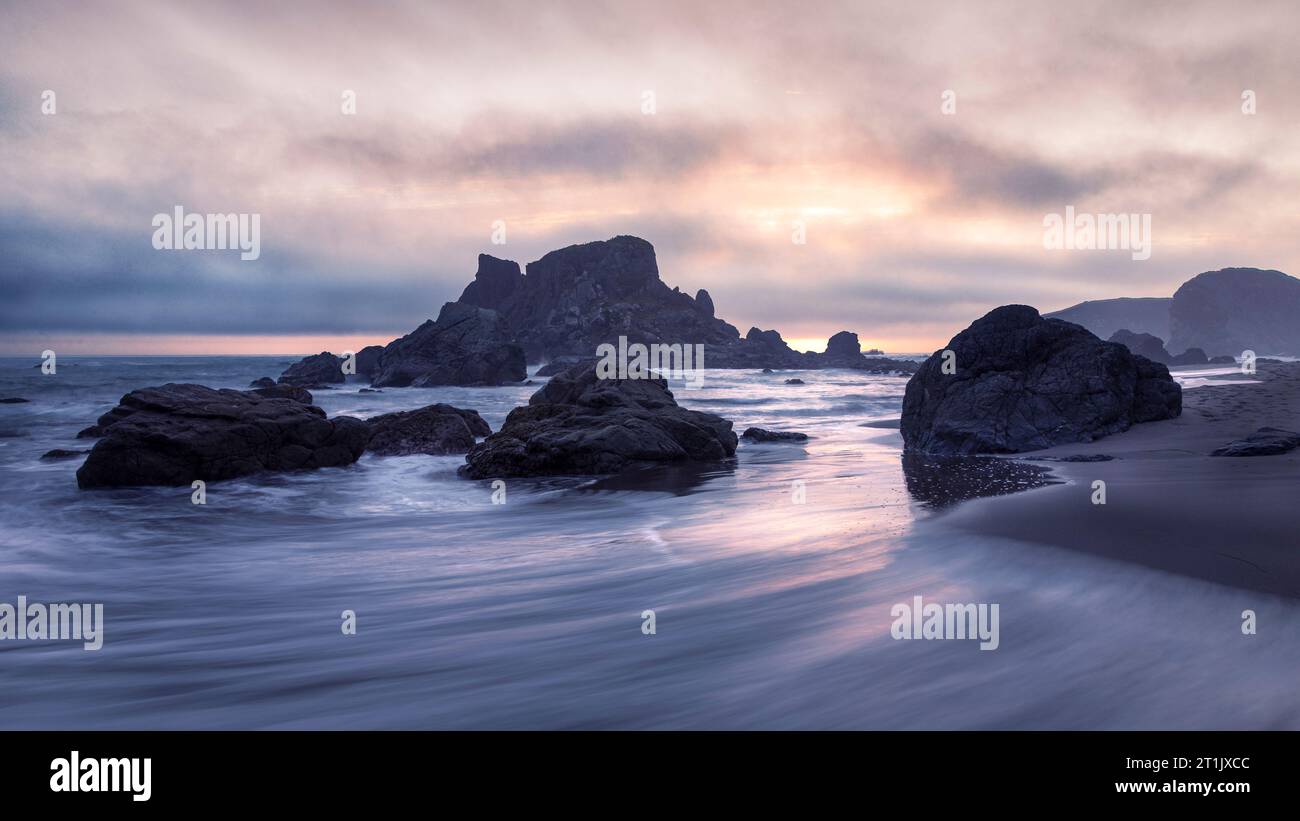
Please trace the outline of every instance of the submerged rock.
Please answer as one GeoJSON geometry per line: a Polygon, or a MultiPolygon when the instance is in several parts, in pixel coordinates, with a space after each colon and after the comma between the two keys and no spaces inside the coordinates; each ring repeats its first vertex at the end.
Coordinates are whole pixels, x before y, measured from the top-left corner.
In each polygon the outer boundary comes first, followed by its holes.
{"type": "Polygon", "coordinates": [[[460,472],[471,478],[490,478],[551,475],[602,475],[657,463],[721,460],[734,455],[737,443],[731,422],[715,415],[680,408],[663,379],[598,379],[595,365],[588,363],[557,375],[531,397],[527,406],[514,408],[499,431],[471,449],[460,472]]]}
{"type": "Polygon", "coordinates": [[[425,387],[445,385],[499,385],[512,382],[520,382],[526,378],[526,366],[523,348],[510,342],[510,331],[500,316],[494,311],[462,303],[445,303],[436,321],[427,321],[414,331],[392,342],[385,348],[372,381],[372,387],[425,387]]]}
{"type": "Polygon", "coordinates": [[[349,465],[362,454],[370,434],[362,421],[347,416],[328,419],[322,409],[286,398],[263,397],[255,392],[208,388],[200,385],[172,383],[130,392],[115,408],[101,417],[94,429],[102,436],[76,474],[81,488],[142,485],[188,485],[195,480],[216,481],[259,473],[349,465]]]}
{"type": "Polygon", "coordinates": [[[1133,424],[1177,417],[1181,412],[1181,389],[1164,366],[1129,352],[1122,344],[1104,342],[1079,325],[1056,319],[1043,319],[1032,306],[1012,305],[995,309],[953,338],[946,348],[955,354],[955,373],[943,373],[943,350],[932,355],[906,385],[901,428],[907,450],[950,455],[1021,452],[1094,439],[1128,429],[1133,424]]]}
{"type": "Polygon", "coordinates": [[[420,409],[384,414],[365,420],[370,432],[370,438],[366,450],[379,455],[400,455],[423,454],[437,455],[465,453],[475,444],[477,437],[490,435],[491,429],[476,411],[457,408],[446,404],[435,404],[420,409]]]}
{"type": "Polygon", "coordinates": [[[1214,450],[1211,455],[1218,457],[1242,457],[1285,454],[1300,447],[1300,433],[1269,427],[1263,427],[1246,437],[1214,450]]]}
{"type": "Polygon", "coordinates": [[[43,454],[40,458],[42,460],[55,460],[72,458],[90,453],[88,450],[78,450],[52,449],[43,454]]]}
{"type": "Polygon", "coordinates": [[[802,379],[796,378],[792,378],[784,380],[784,384],[789,385],[804,385],[805,383],[802,379]]]}
{"type": "Polygon", "coordinates": [[[16,404],[29,403],[30,400],[20,397],[8,397],[0,399],[0,404],[16,404]]]}
{"type": "Polygon", "coordinates": [[[757,442],[783,442],[792,441],[803,442],[809,439],[808,435],[800,432],[784,431],[772,431],[756,427],[749,427],[741,434],[741,438],[757,442]]]}
{"type": "Polygon", "coordinates": [[[288,384],[272,384],[271,386],[254,388],[251,392],[267,398],[285,398],[311,406],[314,402],[314,398],[310,391],[296,385],[288,384]]]}

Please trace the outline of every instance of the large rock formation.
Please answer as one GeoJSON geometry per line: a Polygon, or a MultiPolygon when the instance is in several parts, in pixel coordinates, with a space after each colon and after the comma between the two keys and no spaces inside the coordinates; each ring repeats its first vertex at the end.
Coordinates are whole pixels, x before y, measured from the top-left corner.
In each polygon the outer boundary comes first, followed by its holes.
{"type": "Polygon", "coordinates": [[[414,331],[386,346],[372,381],[374,387],[425,387],[443,385],[497,385],[525,380],[526,365],[523,349],[510,342],[511,332],[498,312],[463,303],[445,303],[436,321],[427,321],[414,331]]]}
{"type": "Polygon", "coordinates": [[[680,408],[663,379],[598,379],[595,364],[586,363],[558,375],[531,397],[527,406],[514,408],[499,431],[471,449],[461,473],[472,478],[495,478],[549,475],[600,475],[657,463],[719,460],[734,455],[738,440],[729,421],[714,415],[680,408]]]}
{"type": "Polygon", "coordinates": [[[345,383],[345,377],[342,367],[343,359],[329,352],[322,352],[303,359],[287,368],[278,379],[279,383],[308,387],[325,384],[345,383]]]}
{"type": "Polygon", "coordinates": [[[351,464],[362,454],[370,435],[363,421],[349,417],[327,419],[323,410],[291,399],[264,397],[254,392],[209,388],[196,384],[171,384],[132,391],[83,435],[102,435],[76,474],[81,488],[144,485],[188,485],[195,480],[218,481],[262,472],[320,468],[351,464]]]}
{"type": "Polygon", "coordinates": [[[1044,314],[1044,318],[1057,318],[1083,326],[1101,339],[1108,339],[1116,332],[1122,330],[1149,334],[1164,340],[1169,339],[1171,297],[1124,297],[1120,298],[1087,301],[1059,311],[1044,314]]]}
{"type": "Polygon", "coordinates": [[[370,435],[367,450],[378,455],[445,454],[465,453],[476,443],[476,437],[487,436],[491,433],[489,426],[476,411],[463,409],[440,403],[415,410],[390,413],[365,419],[370,435]]]}
{"type": "Polygon", "coordinates": [[[1131,353],[1121,344],[1104,342],[1080,326],[1057,319],[1044,319],[1032,306],[1010,305],[993,310],[953,338],[945,349],[955,353],[955,373],[943,373],[943,350],[932,355],[910,380],[905,391],[901,430],[907,450],[944,455],[1020,452],[1093,439],[1124,430],[1137,423],[1177,417],[1181,411],[1181,390],[1164,366],[1131,353]]]}
{"type": "Polygon", "coordinates": [[[713,316],[712,299],[697,300],[661,282],[653,245],[638,237],[620,236],[609,240],[572,246],[552,252],[526,266],[526,273],[520,273],[516,263],[480,254],[477,276],[461,295],[460,302],[498,311],[532,363],[564,355],[591,356],[601,343],[617,343],[618,336],[626,336],[630,343],[703,344],[731,341],[739,336],[735,328],[713,316]]]}
{"type": "Polygon", "coordinates": [[[539,375],[547,375],[594,356],[599,344],[617,344],[621,335],[631,344],[704,345],[703,368],[788,369],[846,367],[880,373],[910,372],[914,363],[863,358],[856,335],[846,331],[833,336],[827,355],[792,351],[777,331],[752,328],[742,339],[735,327],[717,317],[711,295],[701,288],[694,298],[661,282],[653,246],[641,238],[621,236],[605,241],[573,246],[549,253],[521,271],[516,263],[481,254],[475,279],[464,290],[458,302],[499,311],[515,341],[524,347],[529,362],[549,362],[539,375]]]}
{"type": "Polygon", "coordinates": [[[1279,271],[1248,268],[1229,268],[1200,274],[1187,282],[1175,293],[1170,310],[1170,349],[1175,351],[1198,346],[1211,356],[1238,355],[1248,349],[1260,354],[1300,355],[1300,280],[1279,271]]]}

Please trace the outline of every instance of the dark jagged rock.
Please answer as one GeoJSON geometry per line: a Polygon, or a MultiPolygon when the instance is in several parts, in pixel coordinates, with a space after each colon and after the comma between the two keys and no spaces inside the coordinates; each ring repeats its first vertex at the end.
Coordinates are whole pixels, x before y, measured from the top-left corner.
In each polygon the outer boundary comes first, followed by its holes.
{"type": "Polygon", "coordinates": [[[1137,423],[1177,417],[1181,412],[1181,390],[1164,366],[1129,352],[1123,345],[1102,341],[1080,326],[1060,320],[1042,318],[1032,306],[1012,305],[995,309],[953,338],[945,349],[955,352],[955,374],[942,373],[943,350],[932,355],[909,381],[905,393],[901,429],[907,450],[950,455],[1021,452],[1076,442],[1084,442],[1125,430],[1137,423]]]}
{"type": "Polygon", "coordinates": [[[626,336],[630,343],[707,344],[733,341],[739,336],[735,328],[713,316],[711,298],[704,304],[660,281],[654,249],[646,240],[623,235],[609,240],[572,246],[552,252],[527,265],[523,274],[515,263],[481,254],[476,278],[465,290],[459,302],[500,312],[516,342],[523,346],[531,363],[563,356],[591,356],[601,343],[616,344],[619,336],[626,336]]]}
{"type": "Polygon", "coordinates": [[[476,437],[489,436],[491,429],[476,411],[461,409],[445,404],[436,404],[415,410],[384,414],[365,420],[371,434],[366,450],[381,455],[399,455],[424,454],[437,455],[465,453],[476,443],[476,437]]]}
{"type": "Polygon", "coordinates": [[[1168,365],[1171,357],[1166,349],[1163,339],[1147,333],[1136,333],[1123,328],[1110,336],[1108,341],[1124,345],[1133,354],[1143,356],[1152,361],[1168,365]]]}
{"type": "Polygon", "coordinates": [[[771,368],[766,367],[762,369],[761,373],[766,374],[771,374],[775,371],[771,368]]]}
{"type": "Polygon", "coordinates": [[[363,388],[358,389],[358,393],[369,394],[378,393],[382,393],[383,391],[379,389],[363,388]]]}
{"type": "MultiPolygon", "coordinates": [[[[1216,365],[1236,365],[1237,361],[1236,357],[1229,355],[1220,355],[1218,356],[1210,357],[1207,364],[1216,365]]],[[[1201,349],[1193,349],[1197,351],[1201,349]]]]}
{"type": "Polygon", "coordinates": [[[803,385],[806,383],[801,379],[797,378],[785,379],[784,384],[789,385],[803,385]]]}
{"type": "Polygon", "coordinates": [[[841,331],[829,338],[824,356],[828,360],[837,360],[842,359],[855,362],[862,359],[861,345],[857,334],[849,331],[841,331]]]}
{"type": "Polygon", "coordinates": [[[711,297],[707,290],[703,289],[698,289],[695,299],[697,307],[704,315],[711,318],[715,316],[715,307],[711,297]]]}
{"type": "Polygon", "coordinates": [[[1264,427],[1246,437],[1219,448],[1212,452],[1211,456],[1222,457],[1242,457],[1285,454],[1300,447],[1300,433],[1269,427],[1264,427]]]}
{"type": "Polygon", "coordinates": [[[277,385],[276,381],[269,377],[262,377],[251,382],[249,386],[251,388],[273,388],[277,385]]]}
{"type": "Polygon", "coordinates": [[[284,383],[280,384],[273,384],[268,387],[255,387],[252,392],[266,398],[286,398],[303,404],[310,405],[314,404],[314,397],[307,389],[291,384],[284,383]]]}
{"type": "Polygon", "coordinates": [[[1161,339],[1150,334],[1120,330],[1111,336],[1109,341],[1125,345],[1131,353],[1144,357],[1154,362],[1175,367],[1188,367],[1208,364],[1209,360],[1204,351],[1199,348],[1191,348],[1176,356],[1170,354],[1161,339]]]}
{"type": "Polygon", "coordinates": [[[375,387],[424,387],[444,385],[496,385],[522,381],[527,376],[523,348],[510,342],[510,331],[498,312],[464,303],[445,303],[436,321],[427,321],[411,333],[391,343],[385,348],[371,384],[375,387]]]}
{"type": "Polygon", "coordinates": [[[189,485],[193,480],[218,481],[266,471],[284,471],[349,465],[362,454],[370,434],[362,421],[347,416],[328,419],[322,409],[284,398],[267,398],[254,392],[209,388],[198,384],[172,384],[136,390],[123,397],[119,405],[99,419],[100,438],[76,474],[81,488],[145,485],[189,485]]]}
{"type": "Polygon", "coordinates": [[[601,475],[658,463],[720,460],[734,455],[737,443],[731,422],[715,415],[680,408],[663,379],[598,379],[595,364],[586,364],[557,375],[530,398],[529,405],[513,409],[500,430],[472,448],[460,472],[473,479],[549,475],[601,475]]]}
{"type": "Polygon", "coordinates": [[[1182,285],[1174,295],[1170,311],[1170,349],[1200,348],[1210,355],[1239,355],[1247,349],[1261,354],[1300,355],[1300,280],[1279,271],[1250,268],[1228,268],[1200,274],[1182,285]]]}
{"type": "Polygon", "coordinates": [[[770,369],[812,369],[818,367],[817,355],[798,352],[791,349],[777,330],[761,330],[752,326],[744,338],[724,344],[706,345],[704,353],[705,368],[770,369]]]}
{"type": "Polygon", "coordinates": [[[87,450],[52,449],[43,454],[40,458],[42,460],[56,460],[74,458],[91,452],[87,450]]]}
{"type": "Polygon", "coordinates": [[[793,351],[775,330],[753,329],[742,339],[735,327],[717,317],[714,301],[705,289],[698,290],[694,298],[661,282],[654,250],[648,241],[623,235],[607,241],[575,245],[549,253],[522,271],[516,263],[481,254],[475,279],[466,287],[457,303],[498,311],[512,339],[524,348],[529,363],[548,362],[538,374],[552,375],[593,356],[601,344],[617,344],[621,336],[630,344],[703,345],[703,369],[813,369],[827,367],[847,367],[875,373],[912,373],[916,363],[863,358],[856,334],[846,331],[834,336],[826,354],[793,351]]]}
{"type": "Polygon", "coordinates": [[[458,301],[479,307],[497,310],[523,285],[524,277],[517,262],[500,259],[481,253],[478,258],[478,268],[474,280],[467,285],[458,301]]]}
{"type": "Polygon", "coordinates": [[[559,356],[544,365],[536,372],[536,376],[553,376],[563,372],[581,364],[593,363],[598,360],[594,357],[564,356],[559,356]]]}
{"type": "Polygon", "coordinates": [[[7,397],[0,400],[0,404],[21,404],[31,402],[28,399],[20,397],[7,397]]]}
{"type": "Polygon", "coordinates": [[[384,346],[372,345],[363,348],[355,354],[356,370],[356,375],[365,379],[369,380],[378,369],[382,355],[384,351],[384,346]]]}
{"type": "Polygon", "coordinates": [[[307,387],[346,382],[342,367],[343,359],[327,351],[303,359],[287,368],[279,378],[278,382],[307,387]]]}
{"type": "Polygon", "coordinates": [[[749,427],[742,433],[741,438],[755,442],[803,442],[809,439],[808,435],[800,432],[782,431],[772,431],[756,427],[749,427]]]}

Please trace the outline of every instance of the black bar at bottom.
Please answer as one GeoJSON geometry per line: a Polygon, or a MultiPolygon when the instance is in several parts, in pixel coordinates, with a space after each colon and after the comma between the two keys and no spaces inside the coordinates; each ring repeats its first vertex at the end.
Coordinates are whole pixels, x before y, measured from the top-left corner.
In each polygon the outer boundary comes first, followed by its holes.
{"type": "Polygon", "coordinates": [[[56,809],[240,808],[279,803],[332,809],[407,799],[414,801],[472,799],[484,807],[520,802],[536,811],[551,800],[579,805],[608,790],[637,790],[639,806],[702,790],[752,801],[775,793],[790,797],[943,800],[965,795],[1001,806],[1041,807],[1040,801],[1116,805],[1195,801],[1216,809],[1234,808],[1254,798],[1287,799],[1295,787],[1296,735],[1288,733],[1202,732],[633,733],[241,732],[11,732],[0,734],[0,781],[6,802],[19,798],[56,809]]]}

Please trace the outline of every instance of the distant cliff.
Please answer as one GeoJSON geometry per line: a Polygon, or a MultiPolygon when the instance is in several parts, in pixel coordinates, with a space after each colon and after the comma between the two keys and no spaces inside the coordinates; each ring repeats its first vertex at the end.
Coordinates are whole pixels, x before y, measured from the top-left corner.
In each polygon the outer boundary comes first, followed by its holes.
{"type": "Polygon", "coordinates": [[[1144,333],[1164,339],[1169,339],[1169,313],[1172,299],[1167,297],[1122,297],[1124,298],[1087,301],[1062,310],[1044,314],[1044,318],[1057,318],[1081,325],[1102,339],[1108,339],[1118,331],[1127,330],[1137,333],[1144,333]]]}
{"type": "Polygon", "coordinates": [[[1300,280],[1279,271],[1250,268],[1230,268],[1201,274],[1185,283],[1175,294],[1170,309],[1170,351],[1200,347],[1209,355],[1239,355],[1245,350],[1252,350],[1258,354],[1300,355],[1300,280]]]}

